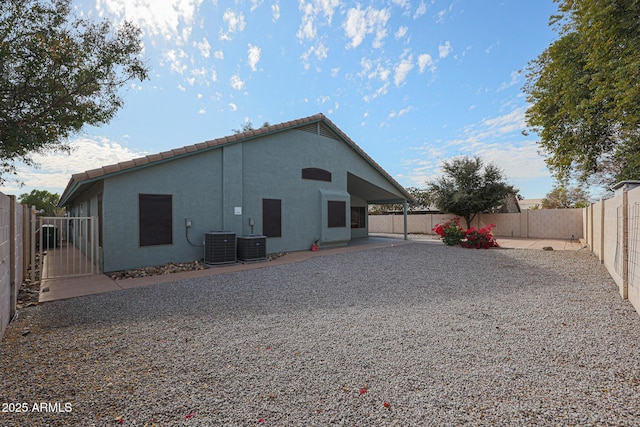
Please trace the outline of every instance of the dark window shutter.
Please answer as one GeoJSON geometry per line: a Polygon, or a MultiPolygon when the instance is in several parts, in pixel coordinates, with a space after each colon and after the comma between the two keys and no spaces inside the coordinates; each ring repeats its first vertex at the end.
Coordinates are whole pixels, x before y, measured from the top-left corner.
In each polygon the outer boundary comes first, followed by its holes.
{"type": "Polygon", "coordinates": [[[139,194],[139,232],[140,246],[147,246],[168,244],[172,244],[172,195],[139,194]]]}
{"type": "Polygon", "coordinates": [[[263,235],[267,237],[281,237],[282,233],[281,224],[281,217],[282,213],[281,208],[281,199],[263,199],[263,235]]]}
{"type": "Polygon", "coordinates": [[[346,201],[328,201],[328,228],[346,227],[346,201]]]}
{"type": "Polygon", "coordinates": [[[332,179],[331,172],[318,168],[303,168],[302,171],[302,178],[305,179],[315,180],[322,181],[331,182],[332,179]]]}

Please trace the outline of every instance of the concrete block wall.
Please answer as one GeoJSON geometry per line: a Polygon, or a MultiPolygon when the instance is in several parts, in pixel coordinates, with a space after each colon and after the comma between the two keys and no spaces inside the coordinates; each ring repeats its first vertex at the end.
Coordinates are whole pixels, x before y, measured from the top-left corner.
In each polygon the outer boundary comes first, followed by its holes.
{"type": "Polygon", "coordinates": [[[583,210],[585,240],[591,251],[605,266],[618,287],[621,297],[629,300],[639,314],[640,312],[640,187],[617,189],[614,197],[592,204],[583,210]]]}
{"type": "Polygon", "coordinates": [[[12,262],[10,258],[11,248],[11,232],[10,228],[11,220],[11,199],[0,192],[0,339],[4,334],[5,330],[11,318],[13,305],[11,287],[11,268],[12,262]]]}
{"type": "Polygon", "coordinates": [[[628,209],[627,227],[628,249],[628,299],[640,314],[640,189],[629,191],[627,203],[628,209]]]}
{"type": "Polygon", "coordinates": [[[0,192],[0,339],[2,338],[8,324],[15,313],[19,288],[23,281],[29,261],[30,224],[33,215],[32,210],[17,203],[14,196],[7,196],[0,192]]]}
{"type": "MultiPolygon", "coordinates": [[[[575,240],[583,237],[583,209],[558,209],[556,210],[526,210],[520,213],[478,214],[470,224],[475,227],[481,227],[491,223],[497,225],[493,230],[494,236],[511,237],[549,238],[569,239],[573,236],[575,240]]],[[[446,221],[455,216],[450,214],[417,214],[407,216],[408,233],[433,234],[432,228],[446,221]]],[[[369,215],[369,233],[393,233],[398,234],[404,232],[404,215],[369,215]]],[[[460,224],[465,227],[464,219],[460,224]]]]}

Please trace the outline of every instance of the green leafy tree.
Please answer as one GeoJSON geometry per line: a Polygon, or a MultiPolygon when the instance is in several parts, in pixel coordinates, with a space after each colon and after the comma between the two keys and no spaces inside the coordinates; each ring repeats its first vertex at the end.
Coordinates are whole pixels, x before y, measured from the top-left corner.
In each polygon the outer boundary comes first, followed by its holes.
{"type": "Polygon", "coordinates": [[[61,216],[63,212],[63,209],[57,207],[59,195],[55,193],[51,193],[46,190],[37,190],[35,189],[28,193],[21,194],[18,199],[19,203],[26,205],[30,207],[34,206],[39,215],[46,216],[61,216]]]}
{"type": "Polygon", "coordinates": [[[582,182],[593,181],[608,186],[615,182],[640,177],[640,135],[638,125],[640,121],[640,25],[640,3],[636,0],[556,0],[559,4],[558,13],[550,21],[561,36],[529,64],[526,83],[523,89],[530,104],[526,117],[528,128],[540,136],[539,144],[544,152],[548,166],[560,183],[574,177],[582,182]]]}
{"type": "Polygon", "coordinates": [[[514,187],[506,183],[502,171],[496,166],[492,164],[484,165],[483,161],[478,157],[471,158],[463,156],[454,158],[447,162],[443,162],[442,167],[444,176],[427,184],[432,202],[441,210],[465,218],[467,229],[470,228],[472,219],[479,213],[501,205],[508,195],[518,193],[514,187]]]}
{"type": "Polygon", "coordinates": [[[589,194],[580,187],[567,187],[560,185],[553,187],[553,189],[542,199],[541,208],[548,209],[582,208],[588,206],[589,202],[589,194]]]}
{"type": "MultiPolygon", "coordinates": [[[[429,193],[425,190],[414,187],[409,187],[405,189],[413,195],[416,201],[415,203],[410,201],[408,206],[408,210],[418,210],[422,208],[428,208],[431,203],[429,193]]],[[[403,210],[403,204],[395,203],[397,204],[388,204],[378,205],[373,209],[368,212],[371,214],[377,215],[380,214],[385,214],[389,212],[398,212],[403,210]]]]}
{"type": "Polygon", "coordinates": [[[77,18],[71,13],[71,0],[4,0],[0,9],[0,182],[4,181],[2,174],[15,173],[15,162],[20,161],[33,165],[31,155],[49,150],[69,150],[66,139],[80,131],[86,125],[100,126],[111,120],[124,103],[119,90],[130,80],[146,80],[148,71],[141,57],[143,48],[139,29],[126,22],[115,30],[107,20],[97,23],[77,18]]]}

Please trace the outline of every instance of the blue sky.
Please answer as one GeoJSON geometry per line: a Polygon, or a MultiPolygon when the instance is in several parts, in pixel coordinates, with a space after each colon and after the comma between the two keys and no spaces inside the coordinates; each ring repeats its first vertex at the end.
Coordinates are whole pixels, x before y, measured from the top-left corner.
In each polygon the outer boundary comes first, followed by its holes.
{"type": "Polygon", "coordinates": [[[551,0],[387,0],[358,2],[334,0],[73,0],[78,15],[120,22],[126,18],[142,28],[146,62],[151,68],[149,81],[132,84],[123,91],[125,106],[111,123],[99,128],[88,128],[71,140],[73,154],[53,153],[36,157],[41,169],[21,168],[19,177],[25,186],[10,181],[0,191],[18,195],[37,187],[61,194],[72,173],[228,135],[248,120],[257,126],[292,120],[322,112],[405,187],[425,187],[427,181],[439,176],[441,162],[457,155],[479,156],[498,165],[525,198],[543,198],[554,183],[537,148],[536,135],[522,136],[526,99],[522,91],[527,63],[539,55],[556,37],[547,22],[558,6],[551,0]]]}

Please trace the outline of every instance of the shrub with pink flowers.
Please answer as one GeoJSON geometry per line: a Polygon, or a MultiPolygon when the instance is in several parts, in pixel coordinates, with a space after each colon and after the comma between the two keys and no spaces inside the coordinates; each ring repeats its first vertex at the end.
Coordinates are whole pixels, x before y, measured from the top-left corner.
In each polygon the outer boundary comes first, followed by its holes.
{"type": "Polygon", "coordinates": [[[495,224],[488,224],[481,228],[477,229],[473,227],[465,231],[466,241],[461,242],[461,246],[466,248],[487,249],[494,247],[498,247],[498,244],[493,236],[492,237],[491,231],[495,226],[495,224]]]}
{"type": "Polygon", "coordinates": [[[477,229],[474,227],[465,230],[460,227],[460,218],[456,217],[449,220],[442,224],[437,224],[432,230],[441,237],[444,243],[448,245],[459,245],[465,248],[488,249],[494,247],[498,247],[498,244],[490,231],[495,227],[495,224],[489,224],[477,229]]]}
{"type": "Polygon", "coordinates": [[[460,218],[456,217],[451,219],[445,223],[436,225],[432,230],[441,237],[444,243],[448,245],[460,245],[465,237],[465,232],[460,226],[460,218]]]}

